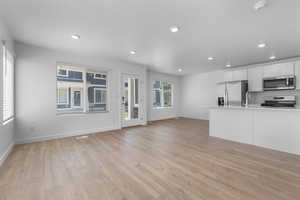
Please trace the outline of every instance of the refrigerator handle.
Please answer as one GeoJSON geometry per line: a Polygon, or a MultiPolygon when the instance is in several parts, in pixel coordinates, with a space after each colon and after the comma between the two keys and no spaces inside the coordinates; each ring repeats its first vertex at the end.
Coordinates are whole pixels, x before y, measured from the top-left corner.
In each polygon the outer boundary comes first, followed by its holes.
{"type": "Polygon", "coordinates": [[[229,96],[227,86],[227,84],[225,84],[225,92],[224,103],[227,107],[229,104],[229,96]]]}

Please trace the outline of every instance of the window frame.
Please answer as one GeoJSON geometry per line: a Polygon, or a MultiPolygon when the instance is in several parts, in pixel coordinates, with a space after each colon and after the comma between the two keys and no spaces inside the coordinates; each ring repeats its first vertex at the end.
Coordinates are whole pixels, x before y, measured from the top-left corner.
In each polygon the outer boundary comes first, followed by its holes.
{"type": "Polygon", "coordinates": [[[69,70],[65,69],[61,68],[63,69],[57,69],[57,76],[64,77],[68,77],[69,75],[69,70]],[[59,74],[59,70],[65,70],[66,71],[66,75],[59,74]]]}
{"type": "Polygon", "coordinates": [[[153,80],[152,82],[152,108],[157,109],[173,108],[174,103],[173,98],[174,93],[173,91],[174,85],[171,81],[165,80],[153,80]],[[164,94],[165,90],[163,86],[164,81],[165,82],[171,85],[171,105],[169,106],[166,105],[164,99],[164,94]],[[159,91],[160,95],[160,106],[155,106],[153,101],[155,96],[154,97],[155,93],[154,91],[159,91]],[[160,82],[160,88],[154,88],[154,84],[157,82],[160,82]]]}
{"type": "MultiPolygon", "coordinates": [[[[81,107],[75,107],[72,105],[73,99],[72,86],[66,87],[71,89],[71,93],[68,93],[68,102],[71,106],[63,108],[58,105],[67,105],[65,104],[59,104],[56,101],[56,115],[73,115],[71,114],[79,115],[103,113],[107,113],[110,112],[110,100],[111,102],[109,87],[110,71],[105,71],[100,69],[95,72],[95,67],[84,66],[61,62],[57,62],[56,65],[57,71],[60,69],[64,69],[68,71],[68,75],[70,71],[75,71],[82,72],[82,82],[76,82],[77,79],[64,79],[60,80],[61,75],[56,72],[56,91],[59,87],[57,86],[62,83],[67,82],[73,81],[79,84],[82,84],[82,88],[81,95],[82,96],[81,107]],[[95,99],[93,97],[92,101],[89,101],[89,93],[88,88],[92,86],[100,87],[97,89],[101,89],[106,91],[105,103],[101,102],[102,105],[105,105],[105,110],[94,110],[90,106],[94,103],[95,99]],[[98,84],[90,83],[87,79],[87,73],[93,73],[93,79],[95,74],[105,75],[105,76],[97,79],[102,79],[106,80],[106,84],[98,84]],[[77,108],[81,108],[81,110],[76,110],[77,108]]],[[[95,98],[95,93],[94,96],[95,98]]]]}
{"type": "Polygon", "coordinates": [[[2,113],[2,124],[4,125],[13,120],[14,120],[15,116],[15,110],[14,106],[15,102],[15,97],[14,93],[15,93],[14,87],[15,75],[14,77],[15,59],[13,53],[8,50],[5,44],[5,41],[2,41],[2,57],[3,55],[2,62],[2,68],[3,66],[2,73],[2,82],[3,86],[2,87],[3,91],[2,100],[2,104],[3,108],[2,113]],[[10,74],[11,76],[9,80],[7,80],[8,66],[9,59],[11,59],[11,65],[10,74]],[[8,95],[13,95],[9,97],[6,97],[5,91],[8,89],[4,87],[8,84],[8,86],[10,86],[12,91],[8,92],[8,95]],[[11,102],[7,102],[7,108],[5,109],[4,103],[6,102],[4,98],[9,98],[7,99],[12,101],[11,102]],[[8,108],[8,115],[6,118],[5,112],[8,108]]]}

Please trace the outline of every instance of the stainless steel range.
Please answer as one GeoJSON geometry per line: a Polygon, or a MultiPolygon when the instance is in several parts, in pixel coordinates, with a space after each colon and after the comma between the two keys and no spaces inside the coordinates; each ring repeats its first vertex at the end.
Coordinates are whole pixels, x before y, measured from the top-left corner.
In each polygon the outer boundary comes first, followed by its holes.
{"type": "Polygon", "coordinates": [[[261,106],[272,107],[295,107],[296,103],[296,96],[275,96],[261,104],[261,106]]]}

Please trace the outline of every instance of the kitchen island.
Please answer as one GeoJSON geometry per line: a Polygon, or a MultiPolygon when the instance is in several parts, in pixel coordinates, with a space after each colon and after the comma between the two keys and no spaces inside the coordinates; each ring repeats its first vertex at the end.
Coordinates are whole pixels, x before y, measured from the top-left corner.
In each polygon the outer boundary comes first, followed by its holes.
{"type": "Polygon", "coordinates": [[[223,106],[221,107],[214,107],[210,109],[209,132],[210,136],[243,143],[250,144],[272,149],[300,155],[300,108],[270,108],[258,106],[249,106],[245,107],[239,106],[223,106]]]}

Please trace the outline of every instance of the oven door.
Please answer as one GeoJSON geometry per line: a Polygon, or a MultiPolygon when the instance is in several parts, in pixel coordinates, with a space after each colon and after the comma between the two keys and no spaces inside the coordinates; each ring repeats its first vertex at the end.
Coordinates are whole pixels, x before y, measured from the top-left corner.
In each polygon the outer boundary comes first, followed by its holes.
{"type": "Polygon", "coordinates": [[[295,89],[295,78],[294,76],[290,76],[288,77],[282,77],[268,78],[263,80],[263,83],[264,91],[279,90],[291,90],[295,89]]]}

